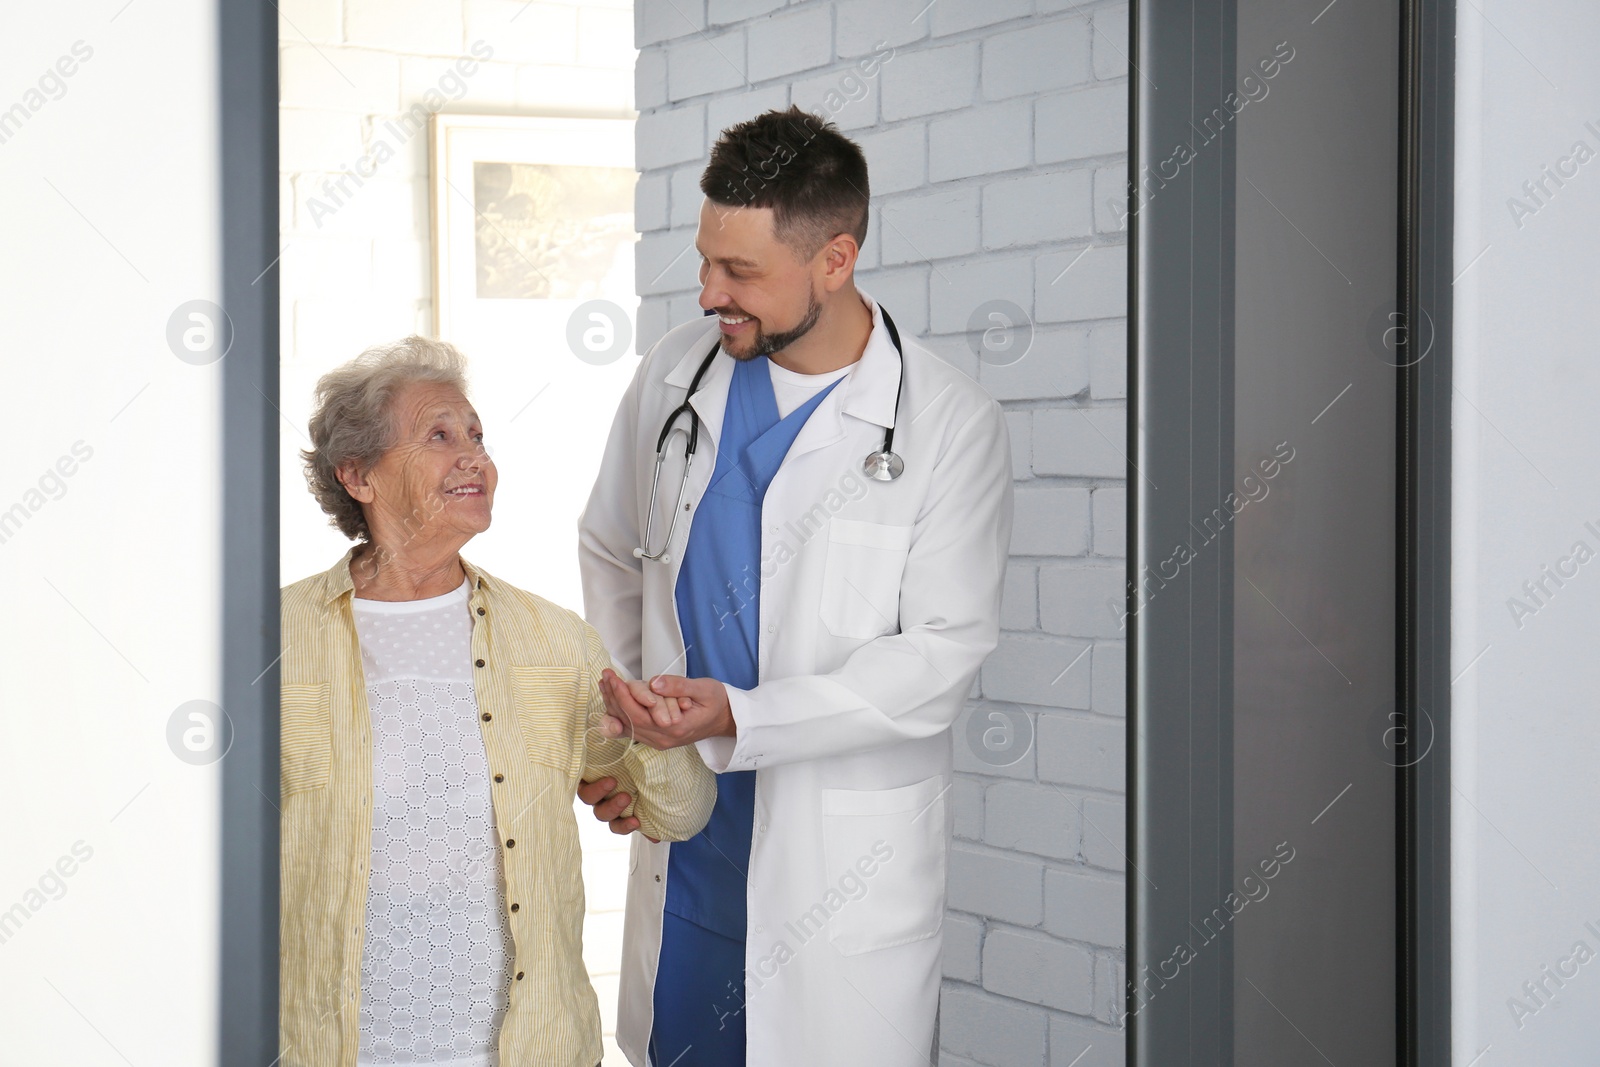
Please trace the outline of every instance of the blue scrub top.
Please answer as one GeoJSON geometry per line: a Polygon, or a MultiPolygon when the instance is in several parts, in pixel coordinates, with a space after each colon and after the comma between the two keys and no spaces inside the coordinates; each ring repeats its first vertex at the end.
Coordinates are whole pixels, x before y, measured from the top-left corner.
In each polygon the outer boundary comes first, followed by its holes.
{"type": "MultiPolygon", "coordinates": [[[[687,651],[687,677],[712,677],[738,689],[750,689],[758,684],[762,500],[767,489],[805,421],[840,378],[780,420],[771,380],[767,356],[735,362],[712,477],[693,523],[674,594],[687,651]]],[[[665,910],[742,944],[746,936],[746,899],[756,771],[717,774],[718,797],[707,827],[699,834],[670,848],[665,910]]],[[[664,961],[660,974],[672,974],[664,961]]]]}

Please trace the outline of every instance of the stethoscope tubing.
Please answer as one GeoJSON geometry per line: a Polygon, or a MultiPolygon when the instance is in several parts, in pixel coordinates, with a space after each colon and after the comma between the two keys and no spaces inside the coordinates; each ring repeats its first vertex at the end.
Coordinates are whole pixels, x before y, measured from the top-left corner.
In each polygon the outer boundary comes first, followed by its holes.
{"type": "MultiPolygon", "coordinates": [[[[667,563],[672,558],[667,554],[686,492],[689,467],[697,447],[702,422],[691,403],[704,375],[720,350],[720,339],[704,357],[690,384],[685,398],[668,416],[658,436],[648,509],[644,544],[634,550],[634,557],[667,563]],[[674,431],[677,419],[686,412],[689,417],[689,429],[686,433],[684,468],[677,500],[674,506],[665,541],[660,551],[653,553],[647,549],[653,529],[661,468],[665,457],[666,445],[674,431]]],[[[903,463],[892,451],[895,426],[886,427],[881,450],[867,456],[864,466],[870,476],[883,480],[894,480],[903,470],[903,463]]],[[[899,332],[889,313],[880,306],[879,310],[900,359],[899,375],[894,412],[897,421],[905,377],[905,358],[899,332]]]]}

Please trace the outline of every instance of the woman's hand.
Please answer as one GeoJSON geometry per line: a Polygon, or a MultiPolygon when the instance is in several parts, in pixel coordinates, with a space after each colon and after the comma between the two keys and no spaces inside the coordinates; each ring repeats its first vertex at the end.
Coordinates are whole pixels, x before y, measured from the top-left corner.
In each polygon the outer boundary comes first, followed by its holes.
{"type": "MultiPolygon", "coordinates": [[[[601,674],[603,695],[607,688],[607,682],[613,680],[626,690],[638,707],[648,714],[654,725],[665,728],[682,721],[682,710],[687,710],[688,701],[684,700],[680,706],[680,699],[660,696],[642,679],[624,680],[613,672],[606,671],[601,674]]],[[[621,736],[621,734],[607,732],[608,736],[621,736]]],[[[612,702],[608,700],[608,711],[612,702]]],[[[619,696],[621,690],[614,690],[619,696]]],[[[617,717],[613,710],[612,717],[617,717]]]]}

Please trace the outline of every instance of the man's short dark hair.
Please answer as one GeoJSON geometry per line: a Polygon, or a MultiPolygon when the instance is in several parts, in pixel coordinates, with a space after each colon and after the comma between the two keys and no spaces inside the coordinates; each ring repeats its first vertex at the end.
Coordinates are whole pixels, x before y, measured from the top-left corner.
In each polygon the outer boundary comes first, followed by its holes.
{"type": "Polygon", "coordinates": [[[714,146],[700,182],[701,191],[712,203],[727,207],[772,208],[775,214],[775,235],[808,259],[839,233],[850,233],[859,244],[865,241],[868,224],[869,183],[866,160],[859,146],[841,134],[834,124],[792,105],[788,110],[772,110],[725,129],[714,146]]]}

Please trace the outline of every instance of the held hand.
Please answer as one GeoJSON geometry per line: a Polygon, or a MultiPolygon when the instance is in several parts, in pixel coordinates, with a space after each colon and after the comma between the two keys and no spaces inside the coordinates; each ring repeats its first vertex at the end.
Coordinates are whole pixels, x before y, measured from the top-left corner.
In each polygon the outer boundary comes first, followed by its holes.
{"type": "Polygon", "coordinates": [[[600,728],[610,737],[629,737],[658,750],[681,747],[711,736],[735,736],[735,727],[725,685],[712,678],[692,679],[663,675],[652,680],[644,695],[656,701],[656,705],[647,705],[639,699],[632,685],[608,670],[603,673],[601,684],[609,715],[600,728]]]}
{"type": "MultiPolygon", "coordinates": [[[[580,782],[577,793],[580,800],[593,808],[597,820],[608,823],[612,832],[621,835],[626,835],[640,828],[638,817],[622,815],[633,799],[626,792],[612,792],[617,786],[616,779],[608,777],[592,782],[580,782]]],[[[644,835],[649,840],[659,843],[659,839],[644,835]]]]}
{"type": "MultiPolygon", "coordinates": [[[[625,681],[611,669],[602,671],[601,690],[609,717],[623,723],[646,716],[658,727],[668,727],[681,720],[678,701],[656,696],[644,680],[625,681]]],[[[622,736],[625,731],[614,733],[608,732],[608,736],[622,736]]]]}

